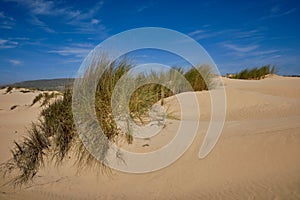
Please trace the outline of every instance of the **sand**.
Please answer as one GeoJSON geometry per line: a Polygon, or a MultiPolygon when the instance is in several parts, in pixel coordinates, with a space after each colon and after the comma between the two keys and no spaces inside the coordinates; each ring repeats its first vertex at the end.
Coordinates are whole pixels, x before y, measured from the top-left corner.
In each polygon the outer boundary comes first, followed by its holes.
{"type": "MultiPolygon", "coordinates": [[[[77,174],[76,168],[72,166],[72,157],[61,166],[55,167],[50,162],[37,175],[33,182],[20,188],[13,188],[9,186],[0,186],[0,199],[300,199],[300,78],[274,76],[261,80],[233,80],[224,78],[227,98],[227,112],[225,125],[221,137],[212,152],[204,159],[198,159],[199,148],[202,143],[210,118],[210,101],[208,92],[196,92],[197,97],[200,103],[201,115],[189,120],[200,120],[200,127],[197,135],[191,146],[182,157],[170,166],[158,171],[142,174],[128,174],[112,170],[110,173],[97,173],[93,170],[87,170],[77,174]]],[[[18,91],[14,91],[10,94],[4,94],[4,90],[0,91],[0,163],[10,158],[10,150],[13,146],[13,141],[21,139],[31,122],[37,120],[40,110],[39,105],[28,107],[38,92],[24,94],[18,91]],[[9,109],[14,105],[20,105],[13,110],[9,109]]],[[[159,148],[169,142],[178,126],[178,120],[167,120],[166,126],[160,134],[152,138],[136,140],[132,146],[123,145],[130,150],[140,152],[148,152],[159,148]]],[[[179,108],[175,98],[171,97],[165,101],[174,115],[179,115],[179,108]]],[[[1,177],[0,185],[6,181],[1,177]]]]}

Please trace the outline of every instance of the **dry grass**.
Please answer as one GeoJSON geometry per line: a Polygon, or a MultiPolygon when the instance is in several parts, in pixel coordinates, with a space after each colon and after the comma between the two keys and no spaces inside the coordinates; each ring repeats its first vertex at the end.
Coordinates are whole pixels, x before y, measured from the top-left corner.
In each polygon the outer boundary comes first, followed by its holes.
{"type": "MultiPolygon", "coordinates": [[[[28,131],[29,136],[20,142],[15,142],[15,146],[12,151],[13,159],[7,163],[8,171],[17,171],[18,175],[12,182],[17,185],[26,183],[34,178],[38,171],[44,164],[45,158],[50,158],[57,164],[61,164],[65,159],[69,155],[75,156],[75,165],[80,169],[88,167],[92,167],[104,169],[109,169],[105,165],[105,158],[109,147],[108,142],[114,141],[121,131],[117,126],[112,113],[112,106],[111,104],[113,91],[120,78],[128,72],[133,66],[128,60],[110,61],[103,57],[98,62],[92,62],[91,66],[85,73],[83,78],[77,80],[76,84],[81,84],[82,89],[78,91],[76,97],[74,98],[70,89],[66,89],[62,99],[56,99],[53,103],[49,103],[51,98],[55,97],[55,94],[41,93],[33,100],[32,105],[43,99],[42,105],[46,105],[41,114],[40,119],[37,123],[33,123],[31,127],[28,131]],[[80,103],[80,113],[83,121],[91,118],[91,114],[95,108],[97,118],[89,124],[83,124],[86,128],[86,137],[97,142],[93,147],[98,156],[103,162],[99,162],[87,149],[82,140],[77,132],[75,127],[72,109],[72,104],[80,103]],[[95,82],[89,80],[97,80],[98,70],[104,70],[97,84],[96,92],[94,101],[87,95],[95,82]],[[99,124],[103,132],[104,136],[95,133],[94,127],[99,124]],[[96,102],[92,106],[90,102],[96,102]]],[[[161,105],[164,104],[164,98],[186,91],[187,87],[177,76],[182,75],[188,80],[194,90],[199,91],[208,89],[208,83],[204,81],[198,70],[202,70],[202,72],[209,81],[212,74],[209,68],[203,66],[196,69],[192,69],[186,72],[181,68],[177,68],[166,72],[145,74],[141,73],[133,77],[130,83],[135,83],[147,79],[159,81],[169,80],[169,82],[173,82],[172,88],[149,82],[136,89],[130,98],[129,106],[130,116],[126,116],[142,122],[147,115],[152,105],[160,101],[161,105]]],[[[127,142],[132,143],[133,138],[129,126],[126,133],[127,142]]],[[[126,91],[124,93],[118,95],[125,95],[126,91]]]]}

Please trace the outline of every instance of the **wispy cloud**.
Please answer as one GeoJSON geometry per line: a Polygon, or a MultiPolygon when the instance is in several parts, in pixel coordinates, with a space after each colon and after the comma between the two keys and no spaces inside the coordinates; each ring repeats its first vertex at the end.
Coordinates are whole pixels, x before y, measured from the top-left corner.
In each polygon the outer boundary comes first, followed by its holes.
{"type": "Polygon", "coordinates": [[[199,29],[188,33],[188,35],[196,40],[212,38],[218,37],[219,39],[226,38],[231,37],[229,38],[234,38],[240,40],[256,40],[263,39],[264,37],[260,30],[256,29],[245,30],[241,29],[231,29],[217,30],[203,29],[199,29]]]}
{"type": "Polygon", "coordinates": [[[271,7],[269,11],[269,14],[260,18],[260,20],[264,20],[280,17],[288,15],[296,11],[298,9],[294,8],[286,10],[282,9],[280,5],[276,5],[272,7],[271,7]]]}
{"type": "Polygon", "coordinates": [[[82,57],[82,58],[86,56],[89,52],[90,50],[82,48],[68,47],[64,47],[66,48],[63,48],[59,50],[52,50],[47,52],[52,53],[56,53],[63,56],[69,56],[82,57]]]}
{"type": "Polygon", "coordinates": [[[63,15],[67,17],[73,17],[81,13],[79,12],[81,11],[70,9],[72,8],[65,7],[61,7],[57,5],[55,1],[35,0],[5,0],[11,2],[15,2],[20,5],[28,9],[29,12],[34,15],[56,16],[63,15]]]}
{"type": "Polygon", "coordinates": [[[99,23],[102,21],[98,19],[95,16],[103,4],[103,1],[99,2],[90,9],[86,11],[75,9],[72,7],[66,6],[62,3],[64,2],[39,0],[40,1],[32,0],[25,0],[21,1],[17,0],[6,0],[8,1],[15,2],[20,5],[27,9],[30,16],[29,21],[32,24],[38,26],[43,29],[47,32],[52,33],[56,31],[51,27],[50,29],[49,24],[42,20],[43,16],[52,17],[58,17],[60,18],[59,22],[76,27],[79,30],[84,30],[86,31],[91,30],[98,26],[103,29],[104,25],[99,23]]]}
{"type": "Polygon", "coordinates": [[[196,30],[192,32],[188,33],[188,35],[196,40],[205,39],[215,37],[221,34],[222,34],[223,31],[219,31],[205,30],[199,29],[201,30],[196,30]]]}
{"type": "Polygon", "coordinates": [[[223,46],[231,50],[233,50],[237,52],[246,53],[254,50],[258,48],[260,46],[256,45],[252,45],[244,46],[232,44],[228,44],[224,43],[223,46]]]}
{"type": "Polygon", "coordinates": [[[37,26],[41,28],[47,32],[50,33],[55,33],[55,31],[53,29],[49,28],[49,26],[38,18],[39,17],[34,16],[30,16],[32,17],[28,20],[32,23],[30,24],[32,24],[37,26]]]}
{"type": "MultiPolygon", "coordinates": [[[[87,43],[76,43],[78,44],[73,44],[70,46],[64,47],[57,50],[51,50],[47,52],[49,53],[53,53],[58,54],[62,56],[69,56],[77,58],[82,58],[86,57],[90,51],[94,48],[94,45],[87,43]]],[[[75,59],[77,60],[79,59],[75,59]]]]}
{"type": "Polygon", "coordinates": [[[136,13],[137,11],[138,13],[143,11],[149,8],[154,6],[156,4],[153,2],[149,2],[151,3],[145,4],[141,6],[136,9],[136,13]]]}
{"type": "Polygon", "coordinates": [[[101,22],[101,20],[96,17],[96,15],[99,11],[103,5],[103,3],[104,2],[100,1],[92,7],[92,8],[85,12],[83,11],[79,11],[79,14],[66,20],[66,24],[68,24],[74,27],[79,31],[83,32],[84,33],[94,32],[96,30],[100,30],[104,31],[107,29],[106,28],[101,22]]]}
{"type": "Polygon", "coordinates": [[[286,65],[287,61],[289,63],[295,63],[295,59],[293,60],[289,60],[292,59],[288,56],[283,56],[279,50],[257,50],[244,54],[233,52],[226,54],[225,57],[229,57],[232,59],[225,59],[222,63],[218,63],[218,65],[222,67],[225,73],[226,72],[232,72],[234,73],[239,71],[244,68],[251,68],[256,66],[260,66],[268,64],[279,66],[286,65]]]}
{"type": "Polygon", "coordinates": [[[222,54],[226,57],[230,56],[231,60],[246,60],[250,61],[252,60],[254,64],[255,62],[253,61],[258,60],[270,60],[281,57],[281,53],[282,52],[277,49],[263,49],[260,45],[256,44],[242,45],[238,44],[240,45],[229,43],[221,43],[221,46],[226,49],[226,53],[222,54]]]}
{"type": "Polygon", "coordinates": [[[204,30],[196,30],[187,34],[190,36],[193,36],[201,34],[207,32],[204,30]]]}
{"type": "Polygon", "coordinates": [[[9,60],[8,60],[11,64],[16,65],[20,65],[22,62],[19,60],[11,59],[9,60]]]}
{"type": "Polygon", "coordinates": [[[0,12],[0,28],[5,29],[12,29],[15,24],[15,19],[12,17],[7,16],[4,12],[0,12]]]}
{"type": "Polygon", "coordinates": [[[14,21],[14,18],[12,17],[6,16],[3,11],[1,12],[0,13],[0,19],[6,19],[12,21],[14,21]]]}
{"type": "Polygon", "coordinates": [[[92,19],[91,22],[92,25],[97,24],[101,23],[100,22],[100,20],[96,19],[92,19]]]}
{"type": "Polygon", "coordinates": [[[18,42],[10,40],[0,39],[0,49],[4,49],[13,48],[17,47],[18,43],[18,42]]]}
{"type": "Polygon", "coordinates": [[[273,50],[265,50],[255,51],[250,53],[249,56],[260,56],[258,57],[265,56],[270,56],[272,55],[274,57],[278,57],[282,56],[276,53],[280,53],[280,51],[276,49],[271,49],[273,50]],[[274,55],[275,54],[277,55],[274,55]]]}
{"type": "Polygon", "coordinates": [[[15,40],[22,41],[27,41],[31,39],[27,37],[11,37],[7,39],[11,40],[15,40]]]}

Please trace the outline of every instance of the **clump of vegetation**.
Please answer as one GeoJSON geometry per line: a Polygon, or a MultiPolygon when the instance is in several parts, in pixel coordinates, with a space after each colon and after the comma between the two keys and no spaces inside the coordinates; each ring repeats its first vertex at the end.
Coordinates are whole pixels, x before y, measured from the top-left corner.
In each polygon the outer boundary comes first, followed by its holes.
{"type": "MultiPolygon", "coordinates": [[[[42,105],[46,105],[40,115],[40,120],[32,125],[28,132],[29,136],[20,142],[15,142],[15,146],[12,152],[13,158],[7,162],[8,171],[16,170],[19,175],[12,180],[15,185],[26,183],[34,178],[38,171],[44,164],[44,159],[48,157],[52,159],[56,164],[61,164],[71,153],[75,158],[75,165],[79,168],[96,166],[98,168],[107,169],[103,163],[98,161],[85,147],[75,127],[74,118],[72,110],[72,104],[77,103],[77,99],[72,98],[72,90],[66,89],[63,94],[63,98],[57,99],[51,103],[48,101],[55,96],[55,94],[41,93],[34,98],[32,105],[43,99],[42,105]]],[[[102,74],[97,85],[95,96],[95,105],[90,105],[89,96],[84,94],[91,88],[87,79],[78,79],[79,84],[83,84],[83,88],[77,95],[87,103],[80,104],[80,109],[86,109],[91,110],[95,109],[98,123],[107,139],[95,137],[95,141],[102,141],[96,145],[100,150],[101,158],[105,158],[107,152],[109,147],[108,142],[115,140],[117,135],[123,133],[117,126],[113,116],[113,110],[111,102],[114,89],[117,83],[134,65],[125,60],[117,61],[111,61],[104,59],[97,62],[86,71],[84,76],[90,80],[97,80],[97,70],[101,69],[105,69],[102,74]]],[[[186,78],[194,90],[198,91],[210,88],[207,82],[204,81],[198,70],[204,70],[205,78],[208,80],[213,76],[209,68],[201,66],[196,70],[191,69],[186,72],[180,68],[175,69],[176,73],[172,70],[166,72],[145,74],[141,73],[133,77],[132,84],[142,81],[151,76],[150,80],[165,80],[167,77],[172,88],[149,82],[144,84],[132,93],[129,104],[130,115],[133,119],[142,121],[149,111],[152,105],[159,101],[163,105],[163,99],[178,93],[186,91],[186,86],[175,76],[180,75],[186,78]]],[[[125,132],[128,144],[132,142],[133,138],[128,127],[128,132],[125,132]]],[[[93,129],[94,124],[87,124],[88,130],[93,129]]],[[[127,91],[123,91],[120,95],[125,95],[127,91]]],[[[90,114],[82,117],[91,118],[90,114]]]]}
{"type": "Polygon", "coordinates": [[[33,100],[33,101],[31,105],[32,106],[36,103],[40,101],[43,97],[43,95],[41,92],[40,94],[36,96],[33,100]]]}
{"type": "Polygon", "coordinates": [[[129,105],[131,118],[137,119],[142,123],[144,123],[143,118],[147,117],[147,114],[152,106],[159,101],[162,106],[164,105],[164,98],[172,96],[179,93],[191,90],[196,91],[208,90],[213,84],[212,78],[214,76],[209,66],[196,66],[198,67],[192,68],[185,72],[182,68],[179,67],[171,69],[165,72],[156,73],[152,72],[148,75],[143,74],[139,74],[133,84],[140,81],[144,82],[150,75],[151,80],[155,80],[158,82],[164,82],[164,80],[168,80],[168,87],[164,86],[160,84],[148,83],[143,85],[136,90],[134,92],[131,97],[129,105]],[[183,80],[184,77],[187,80],[191,87],[188,86],[183,80]],[[183,78],[179,78],[180,75],[183,78]]]}
{"type": "Polygon", "coordinates": [[[34,91],[30,89],[26,89],[24,90],[19,91],[23,93],[28,93],[34,91]]]}
{"type": "Polygon", "coordinates": [[[192,87],[194,91],[197,91],[208,90],[210,86],[211,88],[213,85],[213,79],[214,75],[212,72],[212,71],[211,67],[204,65],[205,66],[200,66],[193,68],[192,68],[184,74],[185,78],[188,80],[192,87]]]}
{"type": "Polygon", "coordinates": [[[236,74],[235,73],[232,77],[231,75],[230,78],[237,79],[252,79],[257,80],[262,79],[266,77],[266,75],[273,74],[275,73],[275,66],[266,65],[259,68],[256,67],[251,69],[245,69],[236,74]]]}
{"type": "Polygon", "coordinates": [[[50,100],[54,98],[60,94],[52,92],[51,94],[50,94],[46,92],[43,93],[41,93],[34,98],[32,104],[29,106],[32,106],[38,102],[42,100],[43,100],[41,104],[41,107],[46,105],[49,104],[50,100]]]}
{"type": "Polygon", "coordinates": [[[12,91],[13,89],[13,87],[9,86],[8,88],[7,86],[6,93],[6,94],[12,91]]]}
{"type": "Polygon", "coordinates": [[[22,184],[27,182],[35,176],[38,171],[40,167],[44,165],[44,156],[50,145],[49,140],[40,130],[40,124],[33,124],[29,132],[29,136],[25,138],[23,142],[19,143],[15,142],[15,149],[12,150],[13,157],[14,167],[18,168],[20,173],[14,180],[14,184],[22,184]]]}
{"type": "Polygon", "coordinates": [[[18,107],[18,105],[14,105],[9,109],[12,110],[13,110],[18,107]]]}
{"type": "Polygon", "coordinates": [[[15,142],[15,148],[12,150],[13,158],[7,162],[10,166],[9,171],[16,170],[18,174],[12,181],[15,185],[27,183],[29,181],[35,176],[38,171],[44,164],[44,157],[51,157],[55,162],[60,163],[65,157],[73,143],[73,138],[76,137],[74,123],[73,123],[71,103],[72,97],[70,90],[65,90],[63,99],[58,99],[42,111],[40,120],[37,122],[32,124],[28,131],[29,136],[20,142],[15,142]]]}

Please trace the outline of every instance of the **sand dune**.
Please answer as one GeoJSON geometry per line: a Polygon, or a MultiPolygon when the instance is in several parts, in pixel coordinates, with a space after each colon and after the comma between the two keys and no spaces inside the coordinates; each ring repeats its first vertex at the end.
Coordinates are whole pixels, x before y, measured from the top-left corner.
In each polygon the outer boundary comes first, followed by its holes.
{"type": "MultiPolygon", "coordinates": [[[[204,159],[200,160],[197,156],[209,123],[210,115],[210,98],[208,92],[197,92],[197,96],[201,110],[201,115],[188,120],[200,120],[200,127],[194,142],[181,158],[170,166],[161,170],[144,174],[130,174],[114,171],[107,174],[97,173],[92,170],[76,173],[76,168],[72,167],[72,158],[62,166],[58,168],[49,163],[38,174],[34,182],[27,185],[20,189],[7,186],[0,186],[0,199],[300,199],[300,162],[299,158],[300,148],[300,78],[294,78],[274,76],[261,80],[233,80],[224,78],[227,98],[227,113],[225,125],[221,136],[213,151],[204,159]]],[[[0,163],[10,158],[9,152],[14,140],[18,140],[25,132],[25,127],[30,125],[30,121],[37,119],[40,110],[39,105],[28,107],[37,93],[21,93],[15,90],[10,94],[5,94],[1,89],[0,98],[0,135],[1,146],[0,163]],[[12,105],[19,105],[16,109],[10,110],[12,105]]],[[[167,120],[166,126],[160,134],[152,138],[136,140],[133,145],[124,147],[134,151],[147,152],[159,148],[169,142],[178,126],[178,120],[167,120]],[[144,143],[149,145],[143,147],[144,143]]],[[[173,115],[180,115],[180,109],[175,97],[171,97],[165,101],[173,115]]],[[[6,181],[2,178],[0,185],[6,181]]]]}

